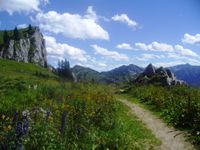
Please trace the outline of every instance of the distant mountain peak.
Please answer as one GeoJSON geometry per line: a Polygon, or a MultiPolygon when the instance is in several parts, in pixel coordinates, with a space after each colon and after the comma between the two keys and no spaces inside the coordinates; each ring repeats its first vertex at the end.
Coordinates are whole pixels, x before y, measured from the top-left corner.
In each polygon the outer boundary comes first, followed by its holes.
{"type": "Polygon", "coordinates": [[[145,75],[149,77],[153,76],[156,72],[156,70],[154,66],[150,63],[145,69],[144,72],[145,75]]]}
{"type": "Polygon", "coordinates": [[[142,73],[135,79],[135,83],[146,84],[157,84],[165,86],[177,85],[186,84],[183,81],[179,80],[176,79],[174,74],[168,69],[166,69],[162,67],[161,67],[157,69],[151,64],[149,64],[145,69],[143,73],[142,73]]]}
{"type": "Polygon", "coordinates": [[[80,66],[74,66],[72,69],[72,70],[77,77],[78,81],[80,78],[81,82],[82,80],[89,81],[93,80],[99,81],[105,83],[112,83],[123,82],[132,80],[132,78],[134,78],[136,74],[141,73],[143,70],[144,69],[140,67],[133,64],[128,64],[130,65],[123,65],[117,68],[113,69],[109,71],[100,72],[100,73],[92,69],[80,66]]]}

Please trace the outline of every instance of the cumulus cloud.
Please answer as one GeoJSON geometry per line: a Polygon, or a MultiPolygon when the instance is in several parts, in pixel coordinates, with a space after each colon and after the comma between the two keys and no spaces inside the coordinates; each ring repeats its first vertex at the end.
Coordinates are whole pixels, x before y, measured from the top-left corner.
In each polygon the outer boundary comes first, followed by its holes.
{"type": "Polygon", "coordinates": [[[35,22],[39,24],[40,28],[46,31],[57,34],[61,33],[62,34],[66,37],[77,39],[94,39],[109,40],[109,36],[108,32],[103,29],[97,22],[97,16],[95,12],[92,7],[93,6],[89,6],[87,10],[87,14],[83,16],[76,14],[67,13],[67,12],[61,14],[55,11],[50,11],[46,13],[39,13],[36,15],[35,22]]]}
{"type": "Polygon", "coordinates": [[[92,20],[98,21],[98,16],[97,16],[95,11],[93,10],[93,6],[89,6],[87,9],[85,17],[92,20]]]}
{"type": "Polygon", "coordinates": [[[175,53],[176,53],[182,56],[187,56],[198,57],[197,53],[196,53],[189,49],[187,49],[180,45],[175,45],[174,47],[175,53]]]}
{"type": "Polygon", "coordinates": [[[165,51],[169,52],[173,51],[173,46],[172,46],[168,44],[156,42],[152,42],[151,44],[139,43],[135,43],[135,47],[138,49],[147,50],[156,51],[160,51],[167,52],[165,51]]]}
{"type": "Polygon", "coordinates": [[[39,6],[43,4],[47,4],[48,2],[48,0],[1,0],[0,3],[0,11],[6,11],[11,15],[15,12],[25,12],[27,13],[35,11],[40,11],[40,10],[39,6]]]}
{"type": "Polygon", "coordinates": [[[29,26],[26,24],[21,24],[16,27],[20,29],[26,28],[29,26]]]}
{"type": "Polygon", "coordinates": [[[188,58],[186,59],[178,60],[167,62],[158,62],[154,63],[155,66],[160,67],[160,66],[167,67],[173,66],[177,65],[184,64],[188,63],[192,65],[200,65],[200,61],[195,59],[188,58]]]}
{"type": "Polygon", "coordinates": [[[87,56],[85,51],[81,49],[71,46],[65,43],[58,43],[54,37],[50,36],[44,36],[46,43],[47,50],[48,56],[56,58],[63,58],[68,57],[75,60],[83,62],[87,62],[87,56]]]}
{"type": "Polygon", "coordinates": [[[126,43],[120,43],[122,44],[118,44],[116,47],[119,49],[132,50],[133,48],[130,44],[126,43]]]}
{"type": "Polygon", "coordinates": [[[192,57],[198,57],[198,54],[193,51],[189,49],[187,49],[180,45],[175,45],[175,46],[164,43],[154,42],[150,43],[152,44],[139,43],[135,43],[135,47],[138,49],[149,51],[165,52],[170,54],[171,56],[172,54],[175,55],[179,56],[192,57]]]}
{"type": "Polygon", "coordinates": [[[115,51],[110,51],[97,45],[91,45],[91,46],[95,51],[95,53],[103,56],[109,58],[113,59],[117,61],[129,61],[129,59],[127,55],[119,53],[115,51]]]}
{"type": "Polygon", "coordinates": [[[137,60],[142,61],[147,61],[151,59],[160,59],[166,57],[163,55],[149,54],[143,54],[139,57],[136,57],[137,60]]]}
{"type": "Polygon", "coordinates": [[[168,67],[182,64],[186,64],[184,63],[186,62],[179,60],[175,61],[165,62],[158,62],[154,63],[155,66],[160,67],[160,66],[164,67],[168,67]]]}
{"type": "Polygon", "coordinates": [[[185,33],[183,38],[182,39],[183,44],[184,43],[191,44],[200,44],[200,34],[192,35],[191,35],[187,33],[185,33]]]}
{"type": "Polygon", "coordinates": [[[111,18],[113,21],[117,21],[123,23],[124,23],[131,27],[137,27],[138,25],[138,24],[135,20],[131,20],[128,16],[127,14],[123,14],[119,15],[117,14],[115,15],[111,18]]]}

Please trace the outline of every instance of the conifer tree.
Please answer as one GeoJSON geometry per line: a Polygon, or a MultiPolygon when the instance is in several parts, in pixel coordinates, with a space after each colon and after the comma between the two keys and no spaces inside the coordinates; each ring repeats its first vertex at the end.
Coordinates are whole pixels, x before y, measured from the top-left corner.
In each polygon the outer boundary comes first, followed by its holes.
{"type": "Polygon", "coordinates": [[[17,40],[17,42],[20,38],[20,34],[17,28],[18,27],[15,27],[14,32],[14,40],[17,40]]]}
{"type": "Polygon", "coordinates": [[[9,36],[7,31],[6,29],[3,33],[3,44],[8,45],[10,38],[9,40],[9,36]]]}
{"type": "Polygon", "coordinates": [[[28,29],[28,34],[31,35],[33,34],[33,28],[31,24],[29,24],[28,29]]]}

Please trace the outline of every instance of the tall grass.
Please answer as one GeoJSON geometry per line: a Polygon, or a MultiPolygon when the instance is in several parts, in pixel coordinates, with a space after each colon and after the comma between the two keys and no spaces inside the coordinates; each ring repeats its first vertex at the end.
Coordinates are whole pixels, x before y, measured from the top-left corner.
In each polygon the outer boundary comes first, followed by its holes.
{"type": "Polygon", "coordinates": [[[196,144],[200,144],[200,91],[199,89],[186,86],[178,86],[170,87],[170,88],[158,86],[150,85],[146,85],[144,86],[134,86],[129,92],[132,96],[137,97],[141,102],[149,105],[153,105],[155,110],[161,112],[161,116],[169,123],[173,124],[176,127],[188,130],[192,133],[193,137],[192,137],[194,140],[196,144]]]}
{"type": "Polygon", "coordinates": [[[93,149],[98,150],[105,149],[109,149],[113,150],[118,149],[137,149],[139,150],[151,148],[156,145],[158,145],[158,140],[139,121],[135,121],[136,118],[131,119],[131,117],[126,115],[127,110],[117,102],[115,100],[113,87],[87,83],[72,83],[64,81],[47,69],[31,64],[19,63],[12,61],[0,59],[1,72],[0,73],[0,149],[4,150],[23,149],[37,150],[52,149],[64,150],[69,149],[93,149]]]}

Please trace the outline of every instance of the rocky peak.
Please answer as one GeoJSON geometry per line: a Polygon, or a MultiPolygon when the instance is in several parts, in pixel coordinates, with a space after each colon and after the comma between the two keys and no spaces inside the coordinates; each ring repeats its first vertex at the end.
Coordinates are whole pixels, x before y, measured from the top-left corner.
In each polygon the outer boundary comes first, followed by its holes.
{"type": "Polygon", "coordinates": [[[144,74],[148,77],[150,77],[156,74],[155,73],[156,71],[154,70],[156,70],[154,66],[150,63],[145,69],[143,73],[144,74]]]}
{"type": "Polygon", "coordinates": [[[155,67],[151,64],[149,64],[146,68],[144,72],[137,77],[135,81],[137,83],[143,83],[147,84],[150,83],[164,85],[164,86],[179,85],[186,84],[186,83],[180,80],[178,80],[176,79],[174,74],[168,69],[166,69],[162,67],[161,67],[157,69],[155,69],[155,67]]]}
{"type": "Polygon", "coordinates": [[[45,41],[41,32],[40,31],[39,27],[31,27],[31,29],[27,28],[18,30],[19,34],[20,34],[20,38],[16,40],[14,37],[14,33],[12,30],[8,32],[10,33],[9,39],[7,43],[0,43],[0,58],[2,58],[14,60],[19,62],[32,63],[37,64],[44,67],[47,67],[47,54],[46,50],[45,41]]]}

